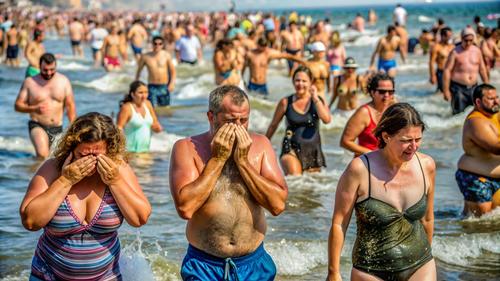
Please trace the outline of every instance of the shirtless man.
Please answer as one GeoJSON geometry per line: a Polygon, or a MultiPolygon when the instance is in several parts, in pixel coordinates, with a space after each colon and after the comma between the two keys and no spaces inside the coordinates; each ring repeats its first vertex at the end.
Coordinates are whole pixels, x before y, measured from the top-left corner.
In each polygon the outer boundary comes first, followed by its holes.
{"type": "Polygon", "coordinates": [[[35,29],[33,35],[34,40],[29,42],[25,49],[25,57],[29,65],[25,73],[25,77],[32,77],[40,73],[40,69],[39,62],[40,58],[45,52],[45,48],[43,44],[44,34],[43,30],[35,29]]]}
{"type": "Polygon", "coordinates": [[[399,51],[400,52],[402,57],[406,58],[408,54],[408,42],[409,38],[408,33],[405,27],[400,25],[398,22],[395,22],[395,27],[396,33],[400,40],[399,51]]]}
{"type": "Polygon", "coordinates": [[[175,87],[176,71],[169,53],[164,48],[164,39],[159,36],[153,37],[153,51],[142,56],[139,61],[136,76],[136,80],[140,79],[141,72],[144,66],[146,66],[148,73],[148,98],[153,106],[166,106],[170,105],[170,93],[172,93],[175,87]]]}
{"type": "Polygon", "coordinates": [[[320,41],[321,42],[327,47],[329,46],[330,42],[329,38],[329,34],[325,31],[324,25],[324,21],[320,20],[315,24],[315,25],[311,35],[308,40],[309,43],[312,43],[320,41]]]}
{"type": "Polygon", "coordinates": [[[263,244],[267,226],[264,209],[276,216],[283,212],[288,192],[287,186],[270,142],[264,135],[248,132],[250,107],[247,95],[239,87],[226,85],[217,88],[210,93],[207,116],[211,128],[205,133],[177,141],[173,147],[169,175],[171,192],[178,214],[187,221],[186,235],[189,245],[181,270],[182,280],[223,280],[225,275],[230,280],[274,280],[276,268],[271,258],[264,249],[263,244]]]}
{"type": "Polygon", "coordinates": [[[313,84],[316,88],[319,96],[324,100],[326,100],[325,95],[327,94],[324,92],[330,92],[331,86],[329,82],[330,80],[330,67],[329,63],[325,59],[326,47],[322,42],[318,41],[310,44],[310,50],[314,56],[307,61],[301,59],[295,58],[302,64],[306,66],[310,69],[313,76],[313,84]]]}
{"type": "Polygon", "coordinates": [[[20,62],[18,56],[19,52],[18,37],[18,32],[16,26],[13,24],[10,29],[6,32],[5,45],[6,43],[6,64],[10,66],[17,67],[19,67],[20,62]]]}
{"type": "Polygon", "coordinates": [[[468,214],[481,215],[490,211],[500,204],[500,119],[499,113],[500,103],[498,95],[495,88],[491,85],[487,84],[478,85],[474,90],[473,95],[474,110],[467,117],[463,129],[462,142],[464,153],[458,162],[458,169],[456,173],[456,181],[464,197],[464,214],[468,214]]]}
{"type": "Polygon", "coordinates": [[[446,27],[440,30],[440,42],[432,46],[430,53],[429,66],[429,71],[430,83],[434,85],[437,83],[437,91],[443,92],[443,73],[446,61],[448,57],[451,52],[455,47],[452,40],[452,31],[450,27],[446,27]],[[435,65],[437,67],[435,70],[435,65]]]}
{"type": "Polygon", "coordinates": [[[352,22],[352,27],[359,32],[364,32],[365,25],[365,21],[363,17],[362,17],[360,13],[357,13],[357,14],[353,21],[352,22]]]}
{"type": "Polygon", "coordinates": [[[110,34],[106,36],[103,42],[102,50],[103,54],[103,65],[106,71],[113,71],[120,70],[121,68],[119,56],[120,54],[119,46],[120,42],[120,39],[118,35],[118,26],[114,23],[111,28],[110,34]]]}
{"type": "Polygon", "coordinates": [[[215,83],[218,85],[239,85],[241,77],[240,76],[235,69],[236,69],[239,63],[237,59],[238,59],[238,55],[230,39],[222,39],[217,43],[213,58],[214,69],[215,73],[215,83]]]}
{"type": "Polygon", "coordinates": [[[451,101],[453,115],[463,112],[468,105],[473,105],[472,98],[472,93],[474,88],[478,82],[478,72],[485,84],[489,82],[487,73],[482,54],[480,49],[474,45],[475,32],[472,28],[468,27],[462,30],[461,36],[462,40],[461,44],[453,49],[446,62],[443,74],[443,94],[446,101],[451,101]]]}
{"type": "Polygon", "coordinates": [[[74,17],[72,22],[70,23],[69,28],[69,33],[72,49],[73,55],[79,57],[83,57],[83,49],[81,45],[82,40],[84,40],[85,36],[85,29],[83,25],[79,20],[77,17],[74,17]]]}
{"type": "Polygon", "coordinates": [[[148,36],[148,34],[142,23],[140,19],[136,19],[134,22],[127,35],[127,37],[131,44],[131,47],[135,56],[137,62],[140,60],[144,43],[147,42],[148,36]]]}
{"type": "Polygon", "coordinates": [[[41,55],[39,63],[41,70],[40,74],[33,77],[27,77],[22,86],[15,102],[15,110],[19,112],[30,114],[29,128],[30,138],[34,146],[36,152],[36,156],[40,158],[47,158],[49,155],[50,147],[56,136],[62,132],[63,114],[65,108],[69,122],[72,122],[76,117],[76,112],[72,88],[69,80],[62,74],[56,72],[56,60],[53,54],[48,53],[41,55]]]}
{"type": "Polygon", "coordinates": [[[480,48],[482,52],[487,70],[488,76],[489,78],[490,71],[494,69],[497,60],[500,56],[500,51],[497,45],[497,34],[496,30],[488,27],[484,32],[484,40],[480,43],[480,48]]]}
{"type": "MultiPolygon", "coordinates": [[[[289,23],[289,30],[284,30],[281,35],[282,41],[282,50],[291,55],[297,57],[301,57],[304,46],[305,41],[304,37],[298,28],[297,23],[293,21],[289,23]]],[[[288,67],[289,71],[289,75],[290,77],[297,66],[297,63],[293,60],[287,60],[288,67]]]]}
{"type": "MultiPolygon", "coordinates": [[[[395,26],[389,25],[387,29],[387,35],[380,39],[375,50],[372,55],[370,63],[370,69],[374,70],[374,64],[375,58],[378,54],[379,58],[378,65],[377,69],[386,73],[392,77],[395,77],[396,73],[396,61],[395,57],[396,55],[396,51],[401,44],[401,39],[397,36],[395,26]]],[[[399,52],[404,63],[406,59],[403,52],[399,52]]]]}
{"type": "MultiPolygon", "coordinates": [[[[269,94],[268,91],[266,82],[267,80],[267,72],[270,61],[274,59],[279,59],[283,58],[293,60],[294,56],[286,53],[282,53],[276,50],[267,47],[267,40],[263,37],[258,40],[258,45],[257,49],[248,52],[246,58],[245,69],[247,65],[250,69],[250,80],[247,86],[248,90],[254,92],[267,96],[269,94]]],[[[245,68],[242,73],[242,76],[244,76],[245,68]]]]}

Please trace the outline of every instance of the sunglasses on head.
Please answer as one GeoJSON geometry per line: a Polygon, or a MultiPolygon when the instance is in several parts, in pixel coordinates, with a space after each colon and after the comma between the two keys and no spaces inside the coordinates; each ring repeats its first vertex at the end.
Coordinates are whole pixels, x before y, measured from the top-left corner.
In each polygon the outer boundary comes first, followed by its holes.
{"type": "Polygon", "coordinates": [[[395,91],[396,90],[390,89],[376,89],[377,93],[383,95],[383,94],[388,93],[390,95],[394,95],[395,91]]]}

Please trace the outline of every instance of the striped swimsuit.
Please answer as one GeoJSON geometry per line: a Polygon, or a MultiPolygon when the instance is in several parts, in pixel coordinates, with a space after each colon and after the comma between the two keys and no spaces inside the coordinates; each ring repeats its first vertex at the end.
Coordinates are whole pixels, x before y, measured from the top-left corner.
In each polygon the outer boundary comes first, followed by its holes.
{"type": "Polygon", "coordinates": [[[54,216],[44,229],[44,233],[40,237],[32,262],[30,281],[47,280],[122,280],[118,262],[120,251],[120,244],[117,231],[123,221],[123,217],[109,189],[107,187],[97,212],[89,224],[83,225],[79,219],[74,213],[67,197],[62,203],[54,216]]]}

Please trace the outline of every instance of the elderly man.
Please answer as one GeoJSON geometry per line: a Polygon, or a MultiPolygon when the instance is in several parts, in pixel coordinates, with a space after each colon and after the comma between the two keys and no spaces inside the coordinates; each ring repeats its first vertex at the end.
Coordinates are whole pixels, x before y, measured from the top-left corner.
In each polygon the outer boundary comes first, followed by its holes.
{"type": "Polygon", "coordinates": [[[472,93],[478,82],[478,72],[483,82],[488,83],[488,76],[481,51],[478,47],[474,45],[475,33],[472,28],[468,27],[461,31],[462,43],[454,49],[448,57],[444,70],[443,77],[443,89],[444,99],[451,102],[452,112],[454,115],[463,112],[468,105],[473,105],[472,98],[472,93]]]}
{"type": "Polygon", "coordinates": [[[60,73],[56,72],[56,59],[53,54],[45,53],[40,58],[38,64],[41,70],[40,74],[26,78],[21,88],[15,103],[15,110],[19,112],[30,114],[30,120],[28,124],[30,136],[38,158],[45,158],[49,156],[50,147],[56,136],[62,132],[63,115],[65,108],[70,123],[76,118],[76,113],[72,88],[70,82],[67,77],[60,73]]]}
{"type": "Polygon", "coordinates": [[[181,270],[183,280],[274,280],[276,268],[271,258],[264,249],[263,242],[267,226],[264,213],[264,208],[277,217],[284,209],[288,192],[286,184],[270,142],[265,136],[248,132],[250,107],[247,95],[238,86],[224,85],[210,92],[208,118],[210,127],[207,132],[180,140],[173,147],[170,170],[170,187],[177,211],[182,218],[187,220],[186,234],[189,245],[181,270]]]}
{"type": "Polygon", "coordinates": [[[464,197],[464,213],[467,214],[481,215],[490,211],[500,204],[500,119],[499,113],[500,104],[498,95],[495,88],[491,85],[487,84],[482,84],[474,89],[473,96],[474,110],[468,115],[464,124],[462,142],[464,153],[458,163],[458,169],[456,173],[456,179],[459,187],[464,197]]]}

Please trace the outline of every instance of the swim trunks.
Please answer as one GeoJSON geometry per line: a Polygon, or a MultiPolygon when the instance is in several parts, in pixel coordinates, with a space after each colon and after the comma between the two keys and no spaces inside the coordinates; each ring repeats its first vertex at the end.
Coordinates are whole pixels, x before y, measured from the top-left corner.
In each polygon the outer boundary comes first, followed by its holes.
{"type": "Polygon", "coordinates": [[[179,62],[184,63],[185,63],[193,65],[197,64],[197,60],[192,61],[188,61],[180,59],[182,60],[179,62]]]}
{"type": "Polygon", "coordinates": [[[6,58],[9,59],[16,59],[18,56],[19,51],[19,47],[16,43],[16,45],[11,45],[7,46],[6,54],[6,58]]]}
{"type": "Polygon", "coordinates": [[[241,257],[229,258],[222,258],[213,256],[202,251],[190,245],[188,246],[187,253],[182,263],[181,274],[183,280],[242,280],[263,281],[270,280],[274,280],[276,273],[276,267],[270,255],[265,250],[262,243],[254,252],[241,257]]]}
{"type": "Polygon", "coordinates": [[[436,70],[437,84],[437,89],[442,92],[443,92],[443,70],[438,69],[436,70]]]}
{"type": "Polygon", "coordinates": [[[46,126],[32,120],[31,119],[28,123],[29,131],[30,133],[33,128],[39,127],[43,129],[46,133],[48,137],[49,141],[49,147],[51,146],[57,135],[58,135],[63,132],[62,126],[46,126]]]}
{"type": "Polygon", "coordinates": [[[469,106],[473,105],[472,99],[473,91],[477,84],[470,86],[463,85],[451,80],[450,83],[451,101],[452,111],[453,115],[459,114],[465,110],[469,106]]]}
{"type": "Polygon", "coordinates": [[[268,96],[266,95],[270,94],[268,93],[267,84],[259,84],[253,83],[250,81],[249,80],[248,86],[248,90],[252,92],[254,92],[264,95],[268,96]]]}
{"type": "Polygon", "coordinates": [[[500,179],[498,179],[480,175],[459,169],[458,169],[455,174],[456,181],[466,201],[474,202],[479,203],[491,202],[493,196],[500,188],[500,179]]]}
{"type": "Polygon", "coordinates": [[[342,69],[343,68],[339,65],[332,65],[334,64],[330,65],[330,72],[337,71],[341,71],[342,69]]]}
{"type": "Polygon", "coordinates": [[[142,49],[141,47],[137,47],[133,44],[131,44],[131,45],[134,55],[141,54],[142,54],[142,49]]]}
{"type": "Polygon", "coordinates": [[[105,66],[106,65],[111,65],[117,67],[121,66],[120,65],[120,62],[118,57],[113,58],[108,56],[107,55],[104,59],[105,66]]]}
{"type": "Polygon", "coordinates": [[[32,66],[28,66],[28,67],[25,74],[25,78],[29,77],[33,77],[39,74],[40,72],[41,71],[37,68],[32,66]]]}
{"type": "Polygon", "coordinates": [[[92,52],[95,57],[95,55],[99,50],[100,52],[100,48],[97,48],[91,47],[92,52]]]}
{"type": "Polygon", "coordinates": [[[166,106],[170,105],[170,93],[168,89],[168,85],[166,84],[148,84],[148,99],[152,104],[154,106],[158,105],[159,106],[166,106]]]}
{"type": "Polygon", "coordinates": [[[396,68],[396,60],[394,59],[389,60],[379,59],[378,64],[378,71],[383,70],[387,73],[387,72],[393,68],[396,68]]]}
{"type": "Polygon", "coordinates": [[[231,75],[232,71],[232,68],[231,70],[227,70],[229,71],[219,73],[219,75],[223,77],[224,80],[228,79],[231,75]]]}
{"type": "MultiPolygon", "coordinates": [[[[285,51],[287,53],[293,55],[295,55],[301,52],[301,49],[290,49],[286,48],[285,51]]],[[[291,70],[292,69],[295,62],[292,60],[287,60],[287,62],[289,70],[291,70]]]]}
{"type": "Polygon", "coordinates": [[[71,40],[71,46],[73,47],[80,46],[81,42],[80,40],[71,40]]]}

